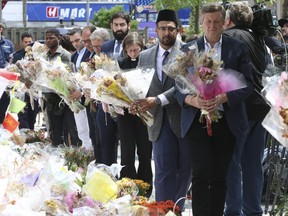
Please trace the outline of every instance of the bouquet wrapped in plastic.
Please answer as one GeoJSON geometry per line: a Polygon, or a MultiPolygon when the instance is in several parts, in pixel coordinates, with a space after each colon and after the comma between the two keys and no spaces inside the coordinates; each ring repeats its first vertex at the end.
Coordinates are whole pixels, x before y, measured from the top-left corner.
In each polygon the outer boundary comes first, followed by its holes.
{"type": "Polygon", "coordinates": [[[106,55],[102,53],[99,54],[101,55],[94,55],[92,58],[85,62],[81,62],[79,69],[79,73],[76,73],[74,74],[77,79],[79,84],[81,87],[82,88],[86,87],[86,82],[89,81],[90,78],[93,73],[98,69],[102,69],[108,71],[119,71],[120,69],[117,60],[114,60],[110,58],[106,55]]]}
{"type": "MultiPolygon", "coordinates": [[[[71,72],[71,68],[67,65],[63,63],[59,57],[55,60],[51,62],[48,62],[43,59],[39,59],[40,67],[39,66],[40,71],[34,83],[39,89],[44,89],[42,90],[47,91],[53,92],[59,95],[62,99],[69,107],[72,111],[76,113],[85,108],[78,100],[74,100],[70,98],[70,93],[78,88],[77,80],[72,76],[71,72]]],[[[61,106],[61,104],[58,105],[61,106]]]]}
{"type": "Polygon", "coordinates": [[[262,123],[263,127],[276,139],[285,147],[288,147],[288,72],[284,71],[282,72],[273,67],[268,66],[264,74],[263,73],[263,78],[262,82],[264,87],[262,91],[262,95],[264,96],[271,108],[269,112],[266,116],[262,123]]]}
{"type": "MultiPolygon", "coordinates": [[[[95,99],[103,102],[109,104],[120,107],[124,107],[128,108],[133,101],[139,99],[145,98],[149,88],[154,72],[154,70],[148,69],[144,70],[140,69],[135,69],[124,72],[116,72],[112,73],[108,71],[104,70],[96,70],[94,75],[92,79],[93,86],[91,92],[91,97],[95,99]]],[[[154,122],[152,115],[147,111],[145,112],[138,112],[137,115],[150,127],[154,122]]]]}
{"type": "MultiPolygon", "coordinates": [[[[231,69],[222,69],[221,66],[223,62],[219,60],[218,61],[219,57],[213,48],[207,53],[203,52],[197,53],[197,49],[195,45],[186,53],[182,53],[177,56],[175,62],[163,66],[163,71],[169,76],[175,79],[176,88],[183,94],[189,94],[200,95],[204,99],[211,99],[215,97],[220,94],[239,89],[246,87],[246,82],[244,76],[240,73],[231,69]]],[[[212,134],[212,128],[211,126],[212,122],[217,122],[221,116],[219,110],[213,113],[209,113],[205,110],[201,109],[201,116],[199,120],[202,121],[204,116],[206,121],[207,127],[207,132],[210,137],[212,134]]],[[[218,110],[222,108],[219,106],[218,110]]]]}
{"type": "Polygon", "coordinates": [[[105,203],[116,199],[118,195],[119,191],[119,187],[116,182],[115,174],[114,172],[114,176],[109,167],[104,165],[102,166],[95,166],[95,162],[91,162],[88,167],[86,178],[86,183],[83,187],[83,192],[85,192],[88,196],[92,197],[95,201],[99,201],[105,203]]]}

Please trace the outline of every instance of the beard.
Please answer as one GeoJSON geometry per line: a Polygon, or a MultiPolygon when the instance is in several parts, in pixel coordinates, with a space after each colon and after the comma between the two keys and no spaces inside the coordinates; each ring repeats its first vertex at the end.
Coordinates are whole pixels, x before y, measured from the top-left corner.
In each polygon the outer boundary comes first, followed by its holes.
{"type": "Polygon", "coordinates": [[[113,31],[114,38],[119,41],[122,41],[128,33],[129,31],[129,29],[128,29],[124,32],[120,30],[119,30],[115,32],[113,31]]]}
{"type": "Polygon", "coordinates": [[[174,39],[174,37],[166,36],[160,39],[159,37],[159,42],[164,45],[167,46],[171,47],[175,44],[176,40],[176,36],[174,39]]]}

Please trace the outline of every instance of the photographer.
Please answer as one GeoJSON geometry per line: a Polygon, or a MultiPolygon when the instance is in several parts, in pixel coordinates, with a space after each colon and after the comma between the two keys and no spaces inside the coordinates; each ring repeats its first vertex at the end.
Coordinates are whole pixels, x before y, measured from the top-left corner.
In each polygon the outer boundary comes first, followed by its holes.
{"type": "Polygon", "coordinates": [[[261,161],[263,156],[265,141],[265,129],[262,127],[261,122],[269,111],[269,107],[261,96],[262,84],[261,85],[262,76],[268,62],[266,58],[268,54],[262,36],[252,31],[251,28],[253,20],[253,11],[247,3],[243,2],[232,2],[229,6],[226,12],[225,27],[224,33],[245,43],[248,49],[253,66],[254,88],[255,88],[253,93],[245,102],[247,115],[249,122],[249,130],[247,136],[242,138],[244,140],[238,140],[237,144],[227,177],[227,194],[225,214],[226,216],[231,215],[257,215],[262,216],[261,201],[262,189],[264,180],[261,161]]]}

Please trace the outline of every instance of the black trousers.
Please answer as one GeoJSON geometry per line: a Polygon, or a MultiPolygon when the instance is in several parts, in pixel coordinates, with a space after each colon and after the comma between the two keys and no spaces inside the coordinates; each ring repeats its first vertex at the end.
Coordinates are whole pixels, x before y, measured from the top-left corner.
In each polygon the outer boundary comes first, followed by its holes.
{"type": "Polygon", "coordinates": [[[8,94],[5,91],[0,99],[0,123],[1,125],[4,119],[5,119],[5,115],[10,102],[10,98],[8,94]]]}
{"type": "Polygon", "coordinates": [[[36,118],[39,111],[39,105],[37,100],[34,100],[34,110],[31,105],[30,98],[29,94],[26,93],[25,95],[25,99],[26,105],[23,112],[18,113],[18,119],[20,124],[19,125],[19,129],[26,128],[33,130],[34,130],[34,126],[36,122],[36,118]]]}
{"type": "Polygon", "coordinates": [[[102,157],[101,146],[100,142],[99,131],[96,119],[97,115],[97,111],[96,110],[94,111],[91,109],[90,104],[87,107],[86,105],[86,110],[88,122],[89,128],[89,135],[92,142],[93,147],[94,151],[94,156],[96,160],[96,163],[100,163],[101,160],[102,162],[102,157]]]}
{"type": "Polygon", "coordinates": [[[223,216],[223,214],[226,196],[226,178],[230,161],[231,161],[235,144],[235,138],[228,127],[224,116],[217,122],[212,123],[213,136],[208,136],[207,132],[206,123],[200,123],[198,119],[199,115],[195,119],[188,133],[191,151],[192,167],[192,193],[193,203],[192,201],[193,216],[223,216]]]}
{"type": "Polygon", "coordinates": [[[121,165],[125,166],[121,169],[121,178],[128,177],[134,179],[140,179],[152,185],[152,170],[151,166],[152,148],[152,143],[149,141],[147,127],[138,116],[130,114],[125,109],[125,115],[117,115],[117,121],[120,141],[121,151],[121,165]],[[137,172],[135,166],[135,151],[137,152],[139,164],[137,172]]]}
{"type": "Polygon", "coordinates": [[[117,128],[117,124],[115,120],[111,117],[109,113],[104,113],[101,103],[96,107],[98,107],[97,114],[97,124],[99,132],[100,141],[101,147],[101,153],[102,153],[101,157],[101,161],[98,162],[101,163],[105,164],[109,166],[114,163],[117,163],[117,149],[118,143],[117,128]]]}
{"type": "Polygon", "coordinates": [[[60,115],[56,115],[53,111],[47,110],[47,112],[49,124],[50,132],[49,130],[51,141],[52,141],[52,145],[57,146],[64,143],[63,134],[65,128],[66,132],[70,134],[71,140],[71,144],[74,146],[81,146],[83,142],[79,139],[76,125],[74,115],[70,108],[66,105],[65,106],[63,111],[60,115]]]}

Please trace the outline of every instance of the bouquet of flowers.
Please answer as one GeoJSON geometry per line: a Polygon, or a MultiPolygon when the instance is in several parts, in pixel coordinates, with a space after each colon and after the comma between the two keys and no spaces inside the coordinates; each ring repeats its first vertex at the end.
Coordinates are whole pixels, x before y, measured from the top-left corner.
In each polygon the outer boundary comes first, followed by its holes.
{"type": "Polygon", "coordinates": [[[139,179],[122,178],[121,180],[117,181],[118,186],[119,185],[121,192],[119,193],[124,194],[129,194],[132,196],[144,196],[147,192],[149,190],[150,186],[149,184],[139,179]]]}
{"type": "MultiPolygon", "coordinates": [[[[221,66],[223,62],[219,60],[218,56],[214,49],[211,49],[208,53],[203,52],[197,53],[197,49],[195,45],[193,48],[186,53],[181,53],[176,57],[176,61],[171,64],[167,64],[163,66],[163,71],[169,76],[175,79],[175,84],[177,89],[183,94],[189,94],[200,95],[204,99],[211,99],[222,93],[224,93],[246,87],[246,82],[243,75],[238,72],[231,69],[222,69],[221,66]]],[[[217,122],[221,116],[219,111],[213,113],[209,113],[205,110],[201,109],[201,116],[199,120],[202,122],[205,116],[207,127],[208,136],[212,136],[212,130],[211,126],[212,122],[217,122]]],[[[217,107],[219,109],[222,107],[217,107]]]]}
{"type": "Polygon", "coordinates": [[[43,59],[38,59],[41,65],[41,69],[34,83],[36,85],[41,89],[41,87],[44,91],[53,92],[59,95],[72,111],[77,113],[85,107],[77,100],[72,100],[69,93],[79,88],[78,87],[77,81],[71,74],[71,68],[67,65],[63,63],[59,57],[55,60],[51,62],[48,62],[43,59]]]}
{"type": "Polygon", "coordinates": [[[140,205],[147,207],[146,210],[149,216],[164,216],[171,211],[172,212],[176,215],[176,216],[181,215],[180,210],[181,209],[177,206],[174,208],[175,203],[173,201],[169,200],[165,201],[155,202],[157,201],[151,202],[144,202],[140,205]]]}
{"type": "MultiPolygon", "coordinates": [[[[146,69],[146,70],[137,69],[133,69],[126,72],[116,72],[112,73],[105,70],[95,70],[96,75],[92,77],[92,81],[93,85],[91,92],[91,98],[101,101],[105,103],[120,107],[124,107],[128,108],[133,101],[139,99],[145,98],[151,82],[155,70],[146,69]]],[[[150,127],[154,122],[152,115],[147,111],[145,112],[138,112],[138,116],[150,127]]]]}
{"type": "Polygon", "coordinates": [[[75,172],[80,169],[84,170],[83,171],[84,177],[86,174],[86,170],[89,163],[94,160],[94,154],[92,150],[86,150],[85,148],[81,148],[65,147],[64,149],[64,153],[65,165],[69,166],[68,167],[68,170],[71,170],[75,172]]]}
{"type": "Polygon", "coordinates": [[[117,61],[110,58],[105,54],[101,53],[99,54],[101,55],[95,55],[90,59],[89,59],[85,62],[81,62],[79,69],[79,73],[75,73],[75,75],[81,87],[84,88],[86,83],[94,72],[98,69],[102,69],[108,71],[120,71],[120,69],[117,61]]]}
{"type": "Polygon", "coordinates": [[[288,72],[284,71],[283,72],[276,69],[274,67],[268,66],[264,74],[263,73],[263,78],[262,83],[264,87],[262,91],[262,95],[264,96],[271,108],[269,112],[266,116],[262,123],[263,127],[276,139],[285,147],[288,147],[288,87],[288,72]]]}

